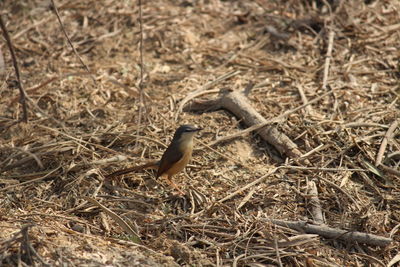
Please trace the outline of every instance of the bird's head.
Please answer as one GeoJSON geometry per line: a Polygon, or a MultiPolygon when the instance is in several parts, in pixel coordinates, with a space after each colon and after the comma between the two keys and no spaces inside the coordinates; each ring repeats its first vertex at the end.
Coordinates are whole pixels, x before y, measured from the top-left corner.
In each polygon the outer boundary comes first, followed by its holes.
{"type": "Polygon", "coordinates": [[[181,125],[176,131],[174,135],[174,140],[186,140],[186,139],[190,140],[193,138],[194,134],[203,129],[196,127],[192,125],[181,125]]]}

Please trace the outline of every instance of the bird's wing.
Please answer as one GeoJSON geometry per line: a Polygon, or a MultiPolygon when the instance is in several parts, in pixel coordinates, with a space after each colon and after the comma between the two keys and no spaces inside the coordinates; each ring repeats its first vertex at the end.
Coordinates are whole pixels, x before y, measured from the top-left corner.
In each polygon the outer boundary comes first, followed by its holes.
{"type": "Polygon", "coordinates": [[[164,153],[161,159],[157,174],[157,178],[164,174],[167,171],[177,162],[182,159],[183,155],[183,153],[177,147],[170,145],[164,153]]]}

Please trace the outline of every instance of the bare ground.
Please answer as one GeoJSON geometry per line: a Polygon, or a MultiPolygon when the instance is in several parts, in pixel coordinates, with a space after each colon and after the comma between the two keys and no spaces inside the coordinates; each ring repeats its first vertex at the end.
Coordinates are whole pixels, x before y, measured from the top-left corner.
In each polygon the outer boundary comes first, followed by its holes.
{"type": "Polygon", "coordinates": [[[61,0],[56,3],[66,31],[78,53],[91,72],[86,71],[67,41],[49,1],[7,1],[2,3],[2,15],[12,40],[21,71],[22,81],[29,97],[28,106],[29,123],[12,124],[23,117],[15,74],[6,41],[0,42],[5,64],[1,65],[0,110],[0,196],[0,252],[2,265],[110,266],[280,266],[392,266],[399,258],[400,195],[399,88],[400,2],[396,0],[368,1],[275,1],[269,0],[233,1],[143,1],[143,54],[145,78],[143,100],[140,99],[140,33],[137,1],[89,1],[61,0]],[[196,90],[203,89],[208,92],[191,100],[216,98],[219,89],[242,90],[250,83],[257,84],[248,97],[254,108],[269,121],[331,90],[332,94],[289,115],[274,125],[297,145],[305,161],[292,159],[281,153],[254,133],[210,146],[211,142],[245,129],[243,122],[226,110],[195,112],[179,111],[182,100],[196,90]],[[205,128],[198,137],[194,157],[185,172],[174,178],[187,194],[181,198],[162,180],[155,180],[151,170],[134,173],[110,181],[104,177],[113,171],[160,158],[176,127],[185,123],[195,124],[205,128]],[[305,233],[273,224],[270,219],[313,221],[310,190],[311,181],[315,181],[325,223],[330,227],[373,234],[394,239],[388,246],[381,247],[305,233]],[[96,200],[132,226],[140,241],[109,213],[84,197],[96,200]],[[232,193],[268,173],[267,178],[237,194],[232,193]],[[230,73],[230,78],[219,79],[230,73]]]}

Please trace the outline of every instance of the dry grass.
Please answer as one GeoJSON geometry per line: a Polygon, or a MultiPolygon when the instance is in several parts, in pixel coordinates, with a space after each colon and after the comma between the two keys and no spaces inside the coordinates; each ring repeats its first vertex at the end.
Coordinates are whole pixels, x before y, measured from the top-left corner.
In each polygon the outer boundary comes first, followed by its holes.
{"type": "MultiPolygon", "coordinates": [[[[143,10],[144,33],[145,91],[142,119],[138,126],[140,63],[138,9],[136,1],[89,1],[57,0],[61,18],[76,50],[94,75],[87,74],[66,41],[54,13],[45,1],[8,1],[3,4],[3,16],[15,46],[25,88],[35,104],[29,103],[29,122],[6,127],[22,116],[10,55],[3,41],[1,48],[6,64],[0,89],[1,131],[0,169],[1,219],[0,243],[1,263],[15,266],[20,260],[28,264],[110,265],[173,266],[177,263],[197,266],[248,265],[259,263],[287,266],[385,266],[398,254],[400,216],[399,129],[395,124],[383,150],[383,166],[374,167],[382,141],[389,128],[399,117],[399,76],[400,4],[397,0],[369,1],[271,1],[144,1],[143,10]],[[249,97],[255,108],[268,120],[324,94],[328,84],[335,93],[294,113],[278,124],[279,128],[297,144],[310,162],[305,168],[280,168],[266,180],[225,201],[218,201],[285,163],[285,158],[254,134],[210,147],[206,145],[245,127],[227,111],[196,113],[177,113],[180,101],[192,92],[233,71],[241,71],[227,79],[213,83],[208,89],[228,88],[241,91],[250,82],[258,84],[249,97]],[[183,198],[175,197],[166,183],[154,180],[152,171],[129,174],[119,181],[105,181],[104,174],[160,157],[176,127],[184,123],[196,124],[206,129],[199,136],[194,158],[185,173],[174,179],[189,193],[183,198]],[[332,227],[370,233],[393,238],[394,242],[386,248],[381,248],[326,239],[274,225],[264,219],[312,220],[307,185],[312,179],[316,182],[326,224],[332,227]],[[131,224],[143,241],[138,246],[117,222],[103,210],[84,198],[92,197],[131,224]],[[326,56],[330,44],[332,49],[328,64],[326,56]]],[[[198,98],[216,97],[211,93],[198,98]]]]}

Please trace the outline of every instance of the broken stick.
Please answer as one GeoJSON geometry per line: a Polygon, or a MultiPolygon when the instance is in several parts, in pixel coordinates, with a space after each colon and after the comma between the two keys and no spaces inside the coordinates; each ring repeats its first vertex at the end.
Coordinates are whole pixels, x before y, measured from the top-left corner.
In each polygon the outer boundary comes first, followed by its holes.
{"type": "MultiPolygon", "coordinates": [[[[195,110],[199,111],[214,110],[222,108],[226,109],[233,113],[249,127],[267,122],[267,120],[259,113],[255,110],[247,98],[248,94],[253,87],[251,83],[243,92],[224,89],[220,90],[219,98],[211,100],[197,100],[186,106],[185,110],[195,110]]],[[[273,125],[267,125],[256,131],[264,140],[273,146],[282,154],[294,159],[299,158],[302,154],[295,143],[285,134],[279,131],[277,127],[273,125]]]]}
{"type": "Polygon", "coordinates": [[[270,221],[275,224],[292,229],[303,232],[311,234],[317,234],[323,237],[331,239],[337,239],[348,242],[355,242],[364,244],[384,247],[390,244],[393,240],[393,239],[372,234],[365,233],[356,231],[343,230],[330,227],[323,225],[316,225],[308,223],[304,221],[288,221],[273,219],[265,221],[270,221]]]}
{"type": "Polygon", "coordinates": [[[308,184],[309,188],[307,193],[310,197],[309,205],[310,207],[310,212],[312,216],[312,218],[315,224],[319,225],[323,225],[325,222],[320,201],[318,197],[318,191],[316,183],[314,181],[310,181],[308,184]]]}

